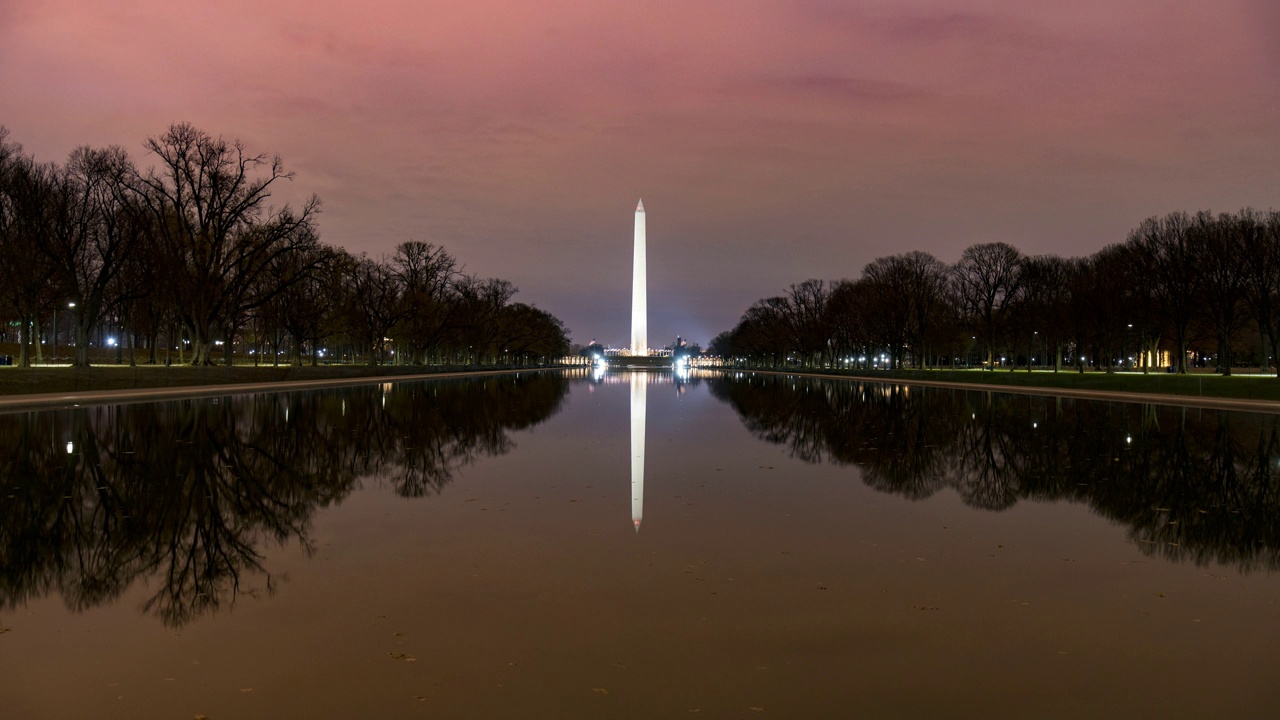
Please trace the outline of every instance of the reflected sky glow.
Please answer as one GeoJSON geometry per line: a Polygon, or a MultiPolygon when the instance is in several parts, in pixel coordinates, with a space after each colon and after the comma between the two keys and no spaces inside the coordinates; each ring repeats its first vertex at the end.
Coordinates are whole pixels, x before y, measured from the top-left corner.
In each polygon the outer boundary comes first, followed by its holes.
{"type": "Polygon", "coordinates": [[[1270,717],[1279,700],[1273,677],[1279,658],[1280,416],[1269,416],[755,375],[595,372],[585,367],[571,373],[526,373],[486,378],[0,414],[0,704],[7,717],[649,717],[749,717],[848,717],[851,708],[868,717],[1270,717]],[[636,530],[647,501],[651,517],[644,534],[621,527],[625,464],[636,530]],[[646,470],[661,479],[644,497],[646,470]]]}

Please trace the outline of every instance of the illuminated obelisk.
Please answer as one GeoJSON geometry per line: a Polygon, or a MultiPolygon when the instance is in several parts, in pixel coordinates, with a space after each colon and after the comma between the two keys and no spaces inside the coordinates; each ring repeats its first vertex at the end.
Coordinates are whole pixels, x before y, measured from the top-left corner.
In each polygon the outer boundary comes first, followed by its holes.
{"type": "Polygon", "coordinates": [[[635,214],[633,264],[632,322],[631,329],[631,356],[648,356],[647,335],[647,286],[645,209],[642,200],[638,203],[635,214]]]}
{"type": "Polygon", "coordinates": [[[647,379],[644,373],[634,372],[630,376],[631,446],[631,506],[634,528],[638,533],[642,520],[644,484],[646,401],[647,379]]]}

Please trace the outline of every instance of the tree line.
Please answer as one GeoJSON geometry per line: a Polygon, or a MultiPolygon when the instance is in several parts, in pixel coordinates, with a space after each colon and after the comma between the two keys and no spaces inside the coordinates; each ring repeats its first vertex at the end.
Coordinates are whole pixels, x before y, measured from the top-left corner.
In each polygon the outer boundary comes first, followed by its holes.
{"type": "Polygon", "coordinates": [[[188,124],[176,124],[143,144],[154,165],[140,168],[122,147],[76,147],[64,164],[37,162],[0,127],[0,307],[5,338],[19,345],[18,365],[43,359],[42,337],[57,343],[56,326],[62,318],[78,366],[88,366],[90,344],[115,344],[117,362],[172,362],[206,365],[243,353],[296,363],[338,359],[376,364],[531,362],[568,353],[568,334],[560,319],[538,308],[512,300],[517,290],[509,281],[472,275],[444,247],[421,241],[403,242],[390,255],[374,258],[321,242],[317,220],[321,202],[313,195],[299,207],[271,204],[272,192],[295,177],[278,156],[250,153],[242,143],[212,136],[188,124]]]}
{"type": "Polygon", "coordinates": [[[755,301],[732,329],[714,338],[710,351],[721,356],[769,365],[917,368],[975,363],[987,368],[1032,366],[1143,370],[1168,367],[1185,374],[1190,363],[1211,367],[1228,376],[1242,362],[1269,368],[1280,353],[1280,212],[1246,208],[1236,213],[1176,212],[1142,221],[1122,243],[1109,245],[1088,257],[1028,256],[1005,242],[974,244],[951,266],[920,250],[869,262],[858,279],[829,281],[814,279],[791,285],[784,294],[755,301]]]}

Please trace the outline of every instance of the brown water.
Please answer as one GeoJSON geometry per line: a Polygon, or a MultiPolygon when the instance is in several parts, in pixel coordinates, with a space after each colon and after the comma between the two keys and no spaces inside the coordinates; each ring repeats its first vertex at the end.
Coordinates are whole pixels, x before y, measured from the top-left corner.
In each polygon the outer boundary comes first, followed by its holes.
{"type": "Polygon", "coordinates": [[[0,716],[7,718],[103,718],[908,717],[1274,717],[1280,709],[1280,573],[1280,435],[1275,417],[756,377],[674,384],[670,375],[578,377],[525,376],[0,415],[0,716]],[[643,399],[643,496],[631,477],[637,396],[643,399]]]}

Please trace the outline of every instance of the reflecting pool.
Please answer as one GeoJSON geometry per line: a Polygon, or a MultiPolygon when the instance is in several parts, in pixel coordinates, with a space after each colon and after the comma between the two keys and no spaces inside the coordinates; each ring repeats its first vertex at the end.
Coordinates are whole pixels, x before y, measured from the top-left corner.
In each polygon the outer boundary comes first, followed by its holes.
{"type": "Polygon", "coordinates": [[[1274,671],[1280,656],[1280,416],[765,376],[522,373],[515,375],[0,414],[0,715],[17,718],[542,717],[1274,717],[1280,709],[1274,671]]]}

